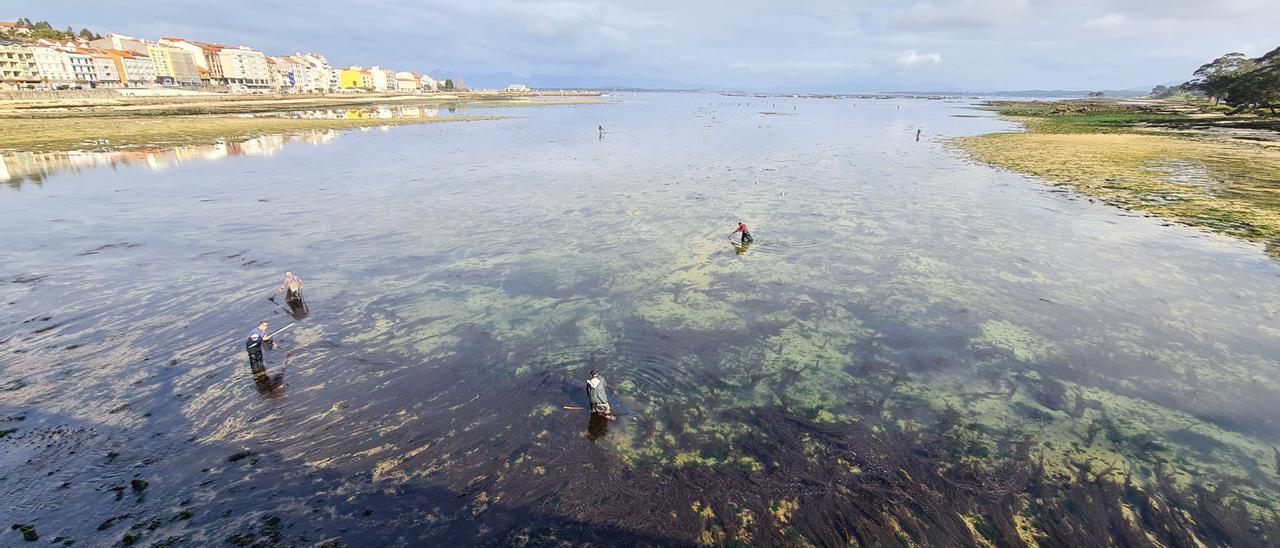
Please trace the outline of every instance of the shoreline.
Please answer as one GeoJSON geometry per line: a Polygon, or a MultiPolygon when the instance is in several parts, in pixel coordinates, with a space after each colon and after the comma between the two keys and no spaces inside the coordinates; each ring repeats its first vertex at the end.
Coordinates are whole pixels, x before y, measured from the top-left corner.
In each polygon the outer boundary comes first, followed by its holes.
{"type": "Polygon", "coordinates": [[[1264,245],[1267,255],[1280,260],[1280,135],[1267,128],[1275,120],[1233,118],[1190,110],[1182,104],[1152,102],[1090,101],[1075,105],[988,103],[986,108],[1000,113],[1000,118],[1023,125],[1022,132],[1003,132],[954,139],[952,143],[977,161],[1044,179],[1049,185],[1066,187],[1107,204],[1264,245]]]}
{"type": "Polygon", "coordinates": [[[576,94],[548,94],[526,95],[473,93],[429,95],[378,94],[263,97],[259,96],[195,97],[122,97],[118,99],[66,99],[51,101],[0,101],[0,152],[58,152],[132,150],[161,147],[197,145],[249,139],[266,134],[292,134],[321,131],[434,123],[509,119],[511,115],[428,115],[424,112],[413,115],[384,117],[318,118],[291,118],[287,114],[310,110],[368,109],[375,107],[416,108],[442,110],[610,104],[594,95],[576,94]]]}

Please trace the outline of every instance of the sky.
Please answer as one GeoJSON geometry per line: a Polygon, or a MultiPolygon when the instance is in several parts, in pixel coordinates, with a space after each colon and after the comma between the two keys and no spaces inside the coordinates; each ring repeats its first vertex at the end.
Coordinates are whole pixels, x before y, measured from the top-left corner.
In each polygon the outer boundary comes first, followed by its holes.
{"type": "Polygon", "coordinates": [[[163,35],[252,47],[273,55],[305,51],[323,52],[334,66],[375,65],[427,73],[437,78],[463,76],[470,87],[497,87],[519,82],[538,87],[601,87],[696,88],[778,92],[977,91],[1040,89],[1129,89],[1185,81],[1198,66],[1222,54],[1238,51],[1255,57],[1280,45],[1280,13],[1274,0],[786,0],[429,0],[203,0],[2,0],[0,21],[22,17],[104,33],[113,32],[154,39],[163,35]]]}

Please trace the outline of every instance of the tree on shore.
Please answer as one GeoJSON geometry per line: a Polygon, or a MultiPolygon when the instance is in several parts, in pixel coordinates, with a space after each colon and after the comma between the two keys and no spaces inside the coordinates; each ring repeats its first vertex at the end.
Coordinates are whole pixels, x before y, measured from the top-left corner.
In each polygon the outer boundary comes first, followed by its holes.
{"type": "Polygon", "coordinates": [[[1280,101],[1280,46],[1255,60],[1257,67],[1252,71],[1241,76],[1228,91],[1233,101],[1245,106],[1255,106],[1268,108],[1273,115],[1277,113],[1276,102],[1280,101]]]}
{"type": "Polygon", "coordinates": [[[444,85],[443,89],[449,90],[453,90],[454,88],[454,84],[452,80],[453,79],[446,79],[444,85]]]}
{"type": "Polygon", "coordinates": [[[1250,108],[1265,108],[1276,115],[1276,101],[1280,101],[1280,47],[1257,58],[1250,58],[1240,53],[1230,53],[1200,67],[1194,74],[1192,80],[1182,85],[1181,89],[1203,93],[1216,105],[1222,102],[1235,107],[1238,111],[1250,108]]]}
{"type": "Polygon", "coordinates": [[[1169,98],[1181,92],[1181,86],[1170,87],[1162,85],[1156,85],[1150,93],[1151,98],[1164,99],[1169,98]]]}
{"type": "Polygon", "coordinates": [[[1228,91],[1240,76],[1256,68],[1255,61],[1238,52],[1229,53],[1203,65],[1194,72],[1192,79],[1183,86],[1203,93],[1210,98],[1210,102],[1215,105],[1226,96],[1228,91]]]}

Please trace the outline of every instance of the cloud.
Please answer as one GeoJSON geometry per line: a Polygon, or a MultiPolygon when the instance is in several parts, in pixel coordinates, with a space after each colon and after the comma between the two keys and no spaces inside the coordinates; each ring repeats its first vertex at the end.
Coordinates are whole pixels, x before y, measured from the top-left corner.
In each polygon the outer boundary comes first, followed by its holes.
{"type": "Polygon", "coordinates": [[[1123,14],[1115,13],[1112,13],[1091,19],[1085,22],[1083,26],[1086,28],[1096,29],[1111,28],[1117,27],[1124,23],[1126,18],[1123,14]]]}
{"type": "Polygon", "coordinates": [[[953,0],[938,2],[917,2],[895,13],[891,19],[896,27],[936,32],[953,30],[959,28],[984,28],[1005,26],[1022,20],[1029,12],[1029,0],[953,0]]]}
{"type": "Polygon", "coordinates": [[[1204,0],[815,0],[785,3],[774,0],[647,0],[310,0],[305,11],[284,0],[219,0],[217,10],[192,10],[189,2],[166,0],[87,2],[81,0],[1,0],[7,13],[66,26],[152,38],[175,35],[199,40],[248,45],[273,55],[302,51],[321,51],[336,65],[377,65],[464,78],[474,86],[504,86],[515,80],[549,87],[615,85],[724,88],[748,90],[857,92],[890,89],[1120,89],[1188,78],[1198,65],[1250,43],[1253,55],[1279,46],[1280,10],[1271,9],[1278,0],[1218,0],[1207,10],[1204,0]]]}
{"type": "Polygon", "coordinates": [[[936,65],[942,63],[942,56],[937,53],[927,53],[921,54],[914,50],[906,50],[898,59],[898,63],[909,66],[925,63],[936,65]]]}

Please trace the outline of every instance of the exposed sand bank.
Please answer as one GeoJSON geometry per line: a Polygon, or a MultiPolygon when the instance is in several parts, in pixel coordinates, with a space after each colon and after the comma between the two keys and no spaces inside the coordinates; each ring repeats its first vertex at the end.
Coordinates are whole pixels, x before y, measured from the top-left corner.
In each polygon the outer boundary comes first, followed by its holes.
{"type": "Polygon", "coordinates": [[[1151,213],[1171,220],[1266,244],[1269,254],[1280,257],[1280,148],[1273,142],[1248,138],[1248,129],[1238,137],[1229,132],[1201,130],[1184,125],[1191,116],[1110,114],[1056,116],[1052,115],[1008,117],[1028,127],[1023,133],[1000,133],[956,140],[956,144],[983,162],[1041,177],[1126,209],[1151,213]]]}
{"type": "Polygon", "coordinates": [[[292,96],[234,96],[124,97],[109,99],[69,99],[45,101],[0,101],[0,150],[47,152],[78,150],[112,150],[212,143],[221,140],[242,140],[265,134],[282,134],[379,126],[502,119],[507,116],[479,116],[471,115],[326,118],[294,118],[283,115],[288,112],[318,110],[366,109],[374,106],[419,107],[426,109],[470,109],[591,104],[605,103],[592,94],[518,95],[491,93],[421,95],[373,94],[292,96]]]}

